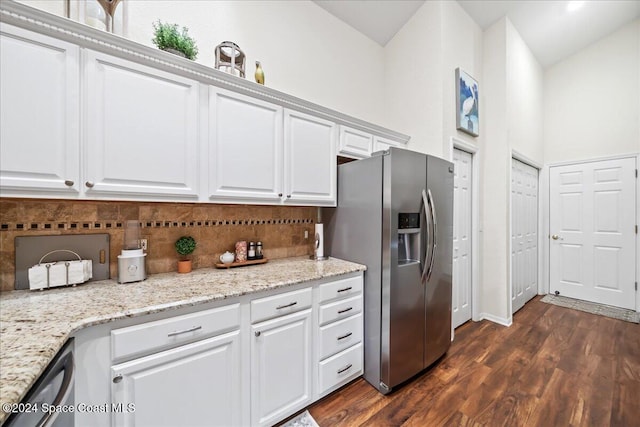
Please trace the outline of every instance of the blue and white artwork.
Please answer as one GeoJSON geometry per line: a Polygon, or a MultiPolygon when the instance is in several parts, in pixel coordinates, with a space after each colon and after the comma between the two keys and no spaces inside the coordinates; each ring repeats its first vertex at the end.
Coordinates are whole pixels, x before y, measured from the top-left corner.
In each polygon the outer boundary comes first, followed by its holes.
{"type": "Polygon", "coordinates": [[[456,119],[457,129],[465,132],[473,136],[479,136],[479,93],[477,81],[468,74],[457,67],[456,72],[456,94],[457,98],[456,103],[456,119]]]}

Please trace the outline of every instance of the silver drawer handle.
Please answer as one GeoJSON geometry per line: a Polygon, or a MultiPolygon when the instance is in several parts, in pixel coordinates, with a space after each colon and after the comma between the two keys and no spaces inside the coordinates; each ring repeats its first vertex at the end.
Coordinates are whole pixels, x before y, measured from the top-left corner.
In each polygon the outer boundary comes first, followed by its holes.
{"type": "Polygon", "coordinates": [[[202,326],[194,326],[194,327],[187,329],[179,331],[172,332],[168,334],[168,337],[170,337],[178,335],[196,331],[202,329],[202,326]]]}
{"type": "Polygon", "coordinates": [[[349,287],[342,289],[337,290],[338,293],[344,292],[348,291],[352,289],[351,285],[350,287],[349,287]]]}
{"type": "Polygon", "coordinates": [[[338,374],[340,374],[348,370],[352,367],[352,364],[348,364],[347,366],[337,371],[338,374]]]}
{"type": "Polygon", "coordinates": [[[338,341],[343,339],[347,338],[353,334],[350,332],[342,336],[338,337],[337,338],[338,341]]]}
{"type": "Polygon", "coordinates": [[[276,307],[278,310],[286,308],[291,307],[297,304],[297,301],[294,301],[294,302],[284,305],[276,307]]]}
{"type": "Polygon", "coordinates": [[[348,307],[348,308],[341,310],[338,311],[338,314],[341,314],[352,310],[353,309],[352,307],[348,307]]]}

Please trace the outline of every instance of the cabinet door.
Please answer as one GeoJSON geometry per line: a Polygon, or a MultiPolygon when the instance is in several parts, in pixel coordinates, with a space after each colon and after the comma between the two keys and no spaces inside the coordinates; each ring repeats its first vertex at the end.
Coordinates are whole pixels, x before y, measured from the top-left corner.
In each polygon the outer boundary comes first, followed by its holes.
{"type": "Polygon", "coordinates": [[[231,92],[211,87],[209,98],[210,121],[209,128],[209,198],[221,201],[235,201],[242,200],[251,202],[274,203],[279,204],[283,196],[282,183],[282,107],[266,102],[231,92]]]}
{"type": "Polygon", "coordinates": [[[72,44],[5,24],[0,22],[0,185],[3,195],[18,195],[73,196],[79,193],[79,166],[80,162],[79,139],[79,48],[72,44]]]}
{"type": "Polygon", "coordinates": [[[395,147],[404,148],[399,143],[383,138],[379,137],[375,136],[377,137],[374,137],[374,141],[373,152],[375,152],[389,149],[391,147],[395,147]]]}
{"type": "Polygon", "coordinates": [[[327,205],[336,206],[336,156],[335,152],[337,128],[335,123],[294,111],[286,110],[284,118],[285,122],[284,157],[285,161],[284,176],[286,203],[295,204],[327,205]]]}
{"type": "Polygon", "coordinates": [[[311,379],[311,308],[303,311],[272,320],[252,325],[251,363],[251,425],[256,426],[271,425],[309,404],[312,398],[311,379]]]}
{"type": "Polygon", "coordinates": [[[241,408],[239,330],[230,333],[138,359],[112,367],[112,426],[134,426],[138,427],[179,426],[235,426],[240,424],[241,408]]]}
{"type": "Polygon", "coordinates": [[[196,199],[198,194],[198,82],[118,58],[92,51],[86,51],[86,132],[87,150],[84,184],[87,195],[105,195],[113,197],[157,199],[196,199]]]}
{"type": "Polygon", "coordinates": [[[365,158],[370,156],[373,148],[373,135],[345,126],[340,126],[339,147],[339,155],[355,158],[365,158]]]}

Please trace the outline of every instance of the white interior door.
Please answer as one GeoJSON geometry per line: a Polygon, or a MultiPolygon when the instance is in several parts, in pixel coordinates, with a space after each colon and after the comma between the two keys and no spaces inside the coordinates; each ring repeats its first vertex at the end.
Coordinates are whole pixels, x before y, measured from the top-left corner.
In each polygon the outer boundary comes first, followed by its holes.
{"type": "Polygon", "coordinates": [[[511,272],[512,294],[512,313],[518,311],[527,302],[537,294],[538,282],[538,248],[537,244],[538,238],[538,169],[512,158],[511,199],[511,272]]]}
{"type": "Polygon", "coordinates": [[[550,292],[570,297],[631,309],[635,307],[635,265],[637,257],[635,247],[635,208],[636,158],[627,158],[554,167],[550,167],[550,292]]]}
{"type": "Polygon", "coordinates": [[[453,149],[453,160],[455,165],[454,184],[454,215],[453,238],[453,276],[452,299],[452,323],[454,328],[471,319],[472,275],[471,249],[472,213],[472,154],[458,149],[453,149]]]}

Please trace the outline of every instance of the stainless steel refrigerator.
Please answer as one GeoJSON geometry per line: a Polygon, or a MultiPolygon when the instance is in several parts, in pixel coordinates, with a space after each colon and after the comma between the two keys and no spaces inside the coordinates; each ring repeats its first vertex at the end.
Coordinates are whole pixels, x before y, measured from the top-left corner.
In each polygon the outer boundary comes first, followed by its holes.
{"type": "Polygon", "coordinates": [[[338,198],[337,209],[324,209],[325,239],[329,255],[366,265],[364,293],[364,378],[382,393],[387,394],[394,388],[431,365],[445,354],[450,345],[451,333],[452,238],[453,216],[453,164],[439,158],[401,149],[391,148],[372,157],[343,164],[338,167],[338,198]]]}

